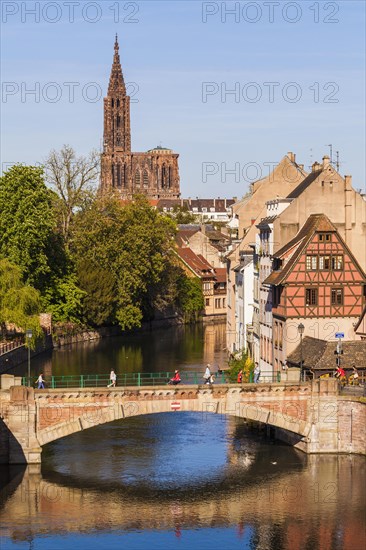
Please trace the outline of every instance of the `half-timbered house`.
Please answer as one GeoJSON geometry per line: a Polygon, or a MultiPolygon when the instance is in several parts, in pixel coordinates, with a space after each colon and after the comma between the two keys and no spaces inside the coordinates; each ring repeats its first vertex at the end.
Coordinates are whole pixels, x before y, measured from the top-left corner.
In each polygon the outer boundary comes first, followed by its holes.
{"type": "Polygon", "coordinates": [[[299,343],[300,337],[299,325],[303,325],[304,329],[303,335],[327,341],[334,340],[337,332],[343,332],[347,341],[355,339],[355,328],[365,305],[366,276],[357,260],[331,221],[323,214],[312,214],[295,237],[273,255],[273,271],[262,283],[269,286],[268,303],[264,304],[266,310],[271,316],[272,332],[271,353],[275,372],[281,369],[287,357],[299,343]]]}

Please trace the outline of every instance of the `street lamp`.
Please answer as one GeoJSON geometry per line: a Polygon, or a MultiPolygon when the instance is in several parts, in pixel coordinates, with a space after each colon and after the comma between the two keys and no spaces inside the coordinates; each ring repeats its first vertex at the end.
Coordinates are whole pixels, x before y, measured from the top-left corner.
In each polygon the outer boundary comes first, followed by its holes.
{"type": "Polygon", "coordinates": [[[302,339],[305,328],[305,326],[301,323],[300,323],[297,328],[298,328],[298,332],[300,336],[300,378],[303,372],[303,358],[302,339]]]}
{"type": "Polygon", "coordinates": [[[32,329],[27,329],[26,332],[27,343],[28,349],[28,387],[32,386],[31,385],[30,366],[30,341],[33,335],[32,329]]]}

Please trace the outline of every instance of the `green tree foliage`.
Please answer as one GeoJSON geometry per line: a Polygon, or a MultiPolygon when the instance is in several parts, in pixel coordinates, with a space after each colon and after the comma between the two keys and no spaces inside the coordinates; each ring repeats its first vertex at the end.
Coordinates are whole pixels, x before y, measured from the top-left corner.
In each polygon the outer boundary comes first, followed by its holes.
{"type": "Polygon", "coordinates": [[[47,312],[52,314],[53,322],[69,322],[77,324],[81,322],[83,311],[83,300],[86,295],[86,292],[79,288],[77,278],[75,274],[71,273],[61,278],[57,278],[53,280],[51,285],[46,289],[43,298],[43,307],[47,312]]]}
{"type": "Polygon", "coordinates": [[[177,224],[190,224],[195,223],[196,219],[196,217],[189,211],[187,206],[185,205],[183,206],[175,205],[172,211],[166,213],[165,215],[175,220],[177,224]]]}
{"type": "Polygon", "coordinates": [[[184,314],[186,318],[192,320],[196,319],[198,314],[204,309],[204,300],[201,281],[197,278],[191,278],[187,277],[183,270],[182,271],[178,280],[178,306],[184,314]]]}
{"type": "Polygon", "coordinates": [[[115,279],[112,273],[107,269],[96,266],[90,261],[82,259],[77,265],[79,283],[80,287],[85,293],[85,297],[83,303],[83,314],[85,323],[90,326],[98,326],[112,324],[115,320],[115,307],[116,285],[115,279]]]}
{"type": "Polygon", "coordinates": [[[243,350],[236,353],[229,361],[229,368],[226,374],[227,374],[230,382],[236,382],[239,371],[242,370],[243,372],[243,382],[253,382],[253,378],[254,364],[247,351],[243,350]]]}
{"type": "Polygon", "coordinates": [[[38,337],[42,336],[42,332],[39,320],[40,304],[41,304],[39,292],[29,285],[25,285],[22,281],[21,271],[19,267],[11,263],[6,259],[0,259],[0,323],[3,334],[5,330],[6,323],[14,324],[20,330],[32,329],[34,337],[33,341],[38,337]]]}
{"type": "Polygon", "coordinates": [[[47,287],[51,273],[60,272],[65,261],[62,244],[56,231],[56,222],[53,207],[53,193],[44,185],[42,168],[30,166],[15,165],[6,172],[0,179],[0,255],[7,258],[21,268],[24,280],[31,285],[40,290],[47,287]]]}
{"type": "MultiPolygon", "coordinates": [[[[124,330],[140,326],[145,312],[154,305],[157,287],[164,288],[163,280],[172,260],[173,250],[173,240],[176,229],[175,223],[152,208],[144,197],[138,195],[133,202],[123,206],[116,198],[99,199],[80,212],[75,220],[73,240],[73,253],[75,258],[81,258],[89,263],[93,270],[106,270],[110,273],[109,284],[115,291],[115,319],[124,330]]],[[[80,273],[80,262],[77,269],[80,273]]],[[[94,298],[98,298],[94,293],[94,298]]]]}

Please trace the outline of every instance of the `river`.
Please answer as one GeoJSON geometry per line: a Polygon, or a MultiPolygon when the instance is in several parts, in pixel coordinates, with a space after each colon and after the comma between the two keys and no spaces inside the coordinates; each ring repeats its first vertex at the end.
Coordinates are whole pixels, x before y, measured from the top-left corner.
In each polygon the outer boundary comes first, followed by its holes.
{"type": "MultiPolygon", "coordinates": [[[[47,550],[84,549],[219,550],[364,550],[366,546],[364,523],[365,511],[366,461],[361,456],[306,455],[286,445],[268,440],[264,431],[239,419],[210,414],[176,412],[126,419],[80,432],[45,446],[41,466],[17,467],[0,467],[0,550],[17,549],[47,550]]],[[[182,327],[79,345],[42,356],[32,361],[34,375],[41,370],[47,374],[107,373],[113,366],[119,372],[155,371],[181,369],[202,369],[206,362],[222,366],[226,363],[224,326],[204,327],[182,327]]]]}

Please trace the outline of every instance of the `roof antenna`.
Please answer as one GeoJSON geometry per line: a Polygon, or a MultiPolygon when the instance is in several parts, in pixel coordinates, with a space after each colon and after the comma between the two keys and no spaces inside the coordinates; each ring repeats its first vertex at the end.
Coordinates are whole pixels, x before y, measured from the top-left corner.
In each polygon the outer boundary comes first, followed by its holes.
{"type": "Polygon", "coordinates": [[[333,148],[332,144],[329,144],[325,146],[328,146],[330,149],[330,163],[333,164],[333,158],[332,154],[333,148]]]}
{"type": "Polygon", "coordinates": [[[338,173],[339,171],[340,166],[339,155],[339,151],[336,151],[336,169],[338,173]]]}
{"type": "Polygon", "coordinates": [[[314,149],[310,148],[310,164],[309,169],[312,170],[313,160],[313,150],[314,149]]]}

